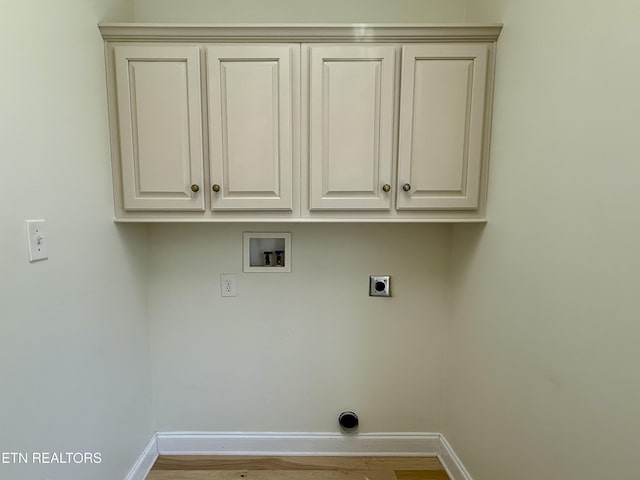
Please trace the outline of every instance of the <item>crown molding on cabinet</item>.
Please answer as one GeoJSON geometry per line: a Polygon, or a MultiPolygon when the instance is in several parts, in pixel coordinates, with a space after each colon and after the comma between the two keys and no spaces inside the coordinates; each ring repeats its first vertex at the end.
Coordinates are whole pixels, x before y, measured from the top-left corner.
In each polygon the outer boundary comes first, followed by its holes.
{"type": "Polygon", "coordinates": [[[469,24],[323,24],[163,24],[100,23],[99,28],[103,38],[108,41],[183,42],[275,42],[279,43],[302,42],[387,42],[417,43],[452,42],[486,42],[496,41],[502,28],[502,24],[477,25],[469,24]]]}

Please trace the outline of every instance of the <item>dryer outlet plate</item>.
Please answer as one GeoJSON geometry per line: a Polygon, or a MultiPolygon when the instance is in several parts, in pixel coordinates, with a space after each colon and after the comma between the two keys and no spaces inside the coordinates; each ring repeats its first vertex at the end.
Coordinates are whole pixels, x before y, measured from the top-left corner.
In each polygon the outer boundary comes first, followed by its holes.
{"type": "Polygon", "coordinates": [[[390,276],[386,275],[376,275],[370,277],[369,296],[376,296],[389,297],[391,296],[390,289],[390,276]]]}

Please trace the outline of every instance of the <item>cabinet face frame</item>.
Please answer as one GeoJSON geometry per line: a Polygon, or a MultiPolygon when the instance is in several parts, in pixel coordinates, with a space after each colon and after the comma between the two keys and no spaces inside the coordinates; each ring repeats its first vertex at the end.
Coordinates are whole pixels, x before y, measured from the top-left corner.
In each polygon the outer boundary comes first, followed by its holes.
{"type": "Polygon", "coordinates": [[[209,164],[211,185],[219,185],[218,192],[210,190],[211,209],[215,211],[234,210],[294,210],[294,163],[297,159],[293,141],[294,124],[297,120],[297,103],[294,98],[297,88],[300,45],[234,45],[206,45],[206,84],[209,125],[209,164]]]}
{"type": "Polygon", "coordinates": [[[303,164],[306,170],[303,185],[307,185],[307,208],[312,211],[335,210],[372,210],[389,211],[392,206],[393,193],[383,191],[383,185],[393,185],[393,164],[395,127],[394,116],[397,53],[395,45],[381,44],[345,45],[303,44],[303,118],[306,126],[303,150],[303,164]],[[364,152],[356,150],[353,158],[347,154],[355,147],[363,147],[364,152]],[[371,104],[366,103],[367,97],[371,98],[371,104]],[[363,154],[368,148],[370,156],[363,154]],[[351,145],[351,135],[355,145],[351,145]]]}
{"type": "Polygon", "coordinates": [[[478,210],[480,201],[483,158],[485,111],[489,65],[489,48],[485,45],[468,45],[431,44],[403,46],[398,163],[397,210],[478,210]],[[450,140],[437,142],[442,136],[450,140]],[[406,184],[409,190],[402,189],[406,184]]]}
{"type": "Polygon", "coordinates": [[[112,113],[111,117],[117,117],[119,148],[119,165],[122,185],[121,196],[123,210],[204,210],[204,186],[202,124],[200,85],[200,58],[198,45],[116,45],[113,50],[113,61],[114,89],[110,94],[117,94],[117,115],[112,113]],[[163,175],[163,169],[149,168],[150,162],[163,162],[167,170],[180,173],[174,176],[163,175]],[[156,109],[151,113],[143,112],[138,103],[148,107],[153,104],[156,109]],[[165,143],[159,148],[155,143],[159,137],[165,143]]]}

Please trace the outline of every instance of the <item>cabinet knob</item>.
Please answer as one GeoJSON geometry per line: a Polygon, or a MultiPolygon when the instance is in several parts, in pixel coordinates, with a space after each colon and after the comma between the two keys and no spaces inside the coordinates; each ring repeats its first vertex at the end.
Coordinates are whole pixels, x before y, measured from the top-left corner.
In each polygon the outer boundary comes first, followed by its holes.
{"type": "Polygon", "coordinates": [[[191,189],[194,193],[199,191],[200,189],[200,188],[197,184],[193,184],[192,186],[191,184],[191,189]]]}
{"type": "Polygon", "coordinates": [[[213,192],[217,192],[216,193],[220,191],[220,185],[216,184],[215,183],[212,187],[213,192]]]}
{"type": "Polygon", "coordinates": [[[402,188],[405,192],[407,192],[411,189],[411,185],[409,183],[405,183],[402,188]]]}
{"type": "Polygon", "coordinates": [[[386,193],[390,191],[391,187],[389,184],[384,184],[382,188],[382,190],[386,193]]]}

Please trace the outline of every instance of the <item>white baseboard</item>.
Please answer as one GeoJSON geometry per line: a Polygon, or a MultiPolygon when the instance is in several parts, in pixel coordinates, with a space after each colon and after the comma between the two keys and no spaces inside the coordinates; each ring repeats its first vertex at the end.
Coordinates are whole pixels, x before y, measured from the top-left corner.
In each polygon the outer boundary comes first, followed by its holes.
{"type": "Polygon", "coordinates": [[[471,476],[462,463],[444,436],[440,435],[440,442],[437,457],[445,469],[451,480],[473,480],[471,476]]]}
{"type": "Polygon", "coordinates": [[[159,455],[280,455],[284,456],[303,455],[327,455],[340,456],[344,455],[399,456],[428,456],[437,457],[445,469],[451,480],[473,480],[447,440],[440,433],[368,433],[349,435],[343,435],[332,433],[283,433],[275,432],[261,433],[219,432],[159,432],[154,435],[129,473],[125,480],[144,480],[159,455]]]}
{"type": "Polygon", "coordinates": [[[236,455],[370,455],[437,456],[441,436],[436,433],[369,433],[346,435],[331,433],[263,433],[211,432],[164,432],[157,434],[158,453],[162,455],[214,455],[219,454],[236,455]]]}
{"type": "Polygon", "coordinates": [[[158,456],[157,443],[157,436],[154,432],[154,434],[136,462],[128,474],[125,480],[145,480],[145,479],[155,462],[158,456]]]}

